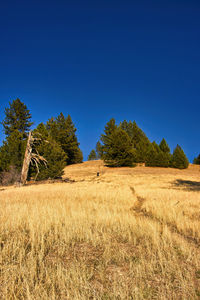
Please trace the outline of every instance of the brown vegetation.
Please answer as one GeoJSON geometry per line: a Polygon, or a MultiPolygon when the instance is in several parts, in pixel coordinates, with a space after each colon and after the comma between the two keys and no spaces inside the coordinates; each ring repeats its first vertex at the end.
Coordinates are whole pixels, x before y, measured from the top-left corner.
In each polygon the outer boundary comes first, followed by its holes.
{"type": "Polygon", "coordinates": [[[0,208],[1,212],[0,221],[0,299],[199,299],[200,295],[200,176],[199,166],[191,166],[186,170],[151,168],[144,167],[112,169],[104,167],[102,161],[93,161],[67,167],[65,171],[65,175],[76,182],[26,186],[19,188],[10,187],[0,190],[0,208]],[[101,176],[96,176],[99,171],[101,176]]]}

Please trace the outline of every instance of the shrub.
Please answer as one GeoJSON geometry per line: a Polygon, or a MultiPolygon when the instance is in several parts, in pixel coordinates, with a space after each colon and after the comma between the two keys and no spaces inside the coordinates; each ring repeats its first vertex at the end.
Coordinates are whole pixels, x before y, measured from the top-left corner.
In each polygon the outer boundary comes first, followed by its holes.
{"type": "Polygon", "coordinates": [[[10,166],[8,171],[2,171],[0,175],[0,183],[5,186],[14,184],[15,183],[20,182],[20,173],[15,166],[10,166]]]}

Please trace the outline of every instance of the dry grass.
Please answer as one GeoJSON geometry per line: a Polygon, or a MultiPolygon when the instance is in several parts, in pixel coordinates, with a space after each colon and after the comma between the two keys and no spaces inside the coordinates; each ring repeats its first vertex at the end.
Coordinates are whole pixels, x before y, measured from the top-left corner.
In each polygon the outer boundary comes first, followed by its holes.
{"type": "Polygon", "coordinates": [[[48,184],[18,188],[10,187],[0,191],[0,299],[188,299],[200,299],[200,175],[199,168],[192,166],[187,170],[182,171],[166,169],[157,169],[140,167],[134,168],[110,169],[103,167],[102,162],[87,162],[80,165],[66,167],[66,176],[75,179],[75,183],[68,183],[48,184]],[[100,170],[100,177],[95,176],[100,170]]]}

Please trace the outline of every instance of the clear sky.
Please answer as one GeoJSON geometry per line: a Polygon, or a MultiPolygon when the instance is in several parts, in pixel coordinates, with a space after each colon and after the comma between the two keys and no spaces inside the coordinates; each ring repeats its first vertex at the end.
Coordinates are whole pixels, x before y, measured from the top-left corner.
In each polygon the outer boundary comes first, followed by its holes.
{"type": "MultiPolygon", "coordinates": [[[[119,1],[100,0],[86,1],[51,0],[17,1],[1,1],[0,8],[0,121],[4,116],[4,108],[8,106],[8,102],[18,97],[27,105],[32,114],[32,118],[36,125],[41,122],[46,122],[50,117],[55,116],[62,112],[66,115],[70,114],[77,129],[77,134],[85,159],[98,140],[106,122],[113,117],[118,121],[125,120],[134,120],[145,132],[151,141],[159,142],[164,136],[172,149],[179,143],[191,161],[200,151],[200,0],[156,1],[145,0],[119,1]]],[[[0,126],[0,143],[5,138],[0,126]]]]}

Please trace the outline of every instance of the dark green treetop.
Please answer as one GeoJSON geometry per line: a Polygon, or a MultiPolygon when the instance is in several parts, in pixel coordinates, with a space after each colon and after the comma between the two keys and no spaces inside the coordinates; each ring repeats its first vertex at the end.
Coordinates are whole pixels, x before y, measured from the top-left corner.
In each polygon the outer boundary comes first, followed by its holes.
{"type": "MultiPolygon", "coordinates": [[[[42,123],[37,126],[37,127],[33,132],[33,136],[38,137],[38,142],[34,145],[33,150],[33,152],[39,153],[47,162],[45,165],[42,161],[39,165],[39,172],[37,178],[37,180],[42,180],[50,178],[54,178],[59,177],[63,175],[63,170],[66,165],[66,161],[67,157],[65,153],[62,149],[60,145],[50,136],[48,130],[47,132],[46,126],[42,123]]],[[[29,177],[31,177],[35,178],[37,171],[36,165],[32,164],[32,165],[29,172],[29,177]]]]}
{"type": "Polygon", "coordinates": [[[134,161],[136,153],[132,146],[131,140],[127,133],[122,129],[120,128],[116,128],[110,136],[110,137],[105,149],[104,147],[104,157],[105,163],[109,166],[113,167],[130,166],[134,166],[134,161]]]}
{"type": "Polygon", "coordinates": [[[117,128],[116,122],[114,118],[112,118],[105,126],[104,130],[104,134],[101,135],[101,140],[105,146],[109,141],[109,139],[111,135],[117,128]]]}
{"type": "Polygon", "coordinates": [[[6,139],[3,143],[3,144],[0,148],[0,169],[4,171],[8,171],[11,165],[12,166],[17,168],[15,169],[21,170],[23,162],[26,144],[26,140],[23,139],[23,134],[17,130],[11,132],[11,133],[6,139]]]}
{"type": "Polygon", "coordinates": [[[188,167],[189,163],[189,162],[184,152],[180,146],[178,144],[174,150],[172,157],[171,164],[172,167],[175,168],[184,169],[188,167]]]}
{"type": "MultiPolygon", "coordinates": [[[[146,161],[145,165],[147,166],[156,167],[169,167],[171,156],[169,152],[168,151],[167,147],[163,147],[163,149],[167,152],[162,151],[159,145],[154,141],[150,146],[146,156],[146,161]]],[[[161,144],[165,146],[164,142],[161,144]]]]}
{"type": "Polygon", "coordinates": [[[102,144],[98,141],[96,145],[96,149],[97,159],[101,159],[103,156],[103,151],[102,144]]]}
{"type": "Polygon", "coordinates": [[[137,152],[136,158],[136,162],[145,162],[146,158],[146,154],[148,150],[150,143],[149,139],[147,137],[143,131],[138,126],[135,121],[131,122],[132,121],[127,122],[125,119],[124,121],[120,123],[119,127],[126,131],[126,132],[129,136],[130,137],[133,148],[136,149],[136,154],[137,152]]]}
{"type": "Polygon", "coordinates": [[[18,99],[11,101],[13,102],[9,102],[9,107],[5,109],[5,118],[2,123],[2,124],[4,128],[5,135],[10,136],[12,132],[16,131],[17,130],[21,133],[23,134],[23,138],[26,134],[30,129],[30,128],[33,123],[30,121],[31,117],[30,111],[28,110],[26,105],[17,98],[18,99]]]}
{"type": "Polygon", "coordinates": [[[94,149],[92,150],[91,151],[88,157],[88,161],[92,160],[96,160],[97,158],[97,156],[95,150],[94,149]]]}
{"type": "Polygon", "coordinates": [[[52,118],[47,122],[47,129],[52,137],[56,142],[60,144],[61,147],[66,154],[67,155],[67,159],[66,163],[69,164],[77,163],[82,162],[82,153],[80,150],[79,145],[76,134],[76,129],[74,125],[70,116],[64,117],[63,113],[60,113],[60,114],[56,119],[52,118]]]}
{"type": "Polygon", "coordinates": [[[159,146],[161,151],[163,151],[165,153],[170,153],[170,149],[165,139],[163,138],[159,146]]]}
{"type": "Polygon", "coordinates": [[[194,157],[193,164],[195,164],[200,165],[200,153],[195,159],[194,157]]]}

